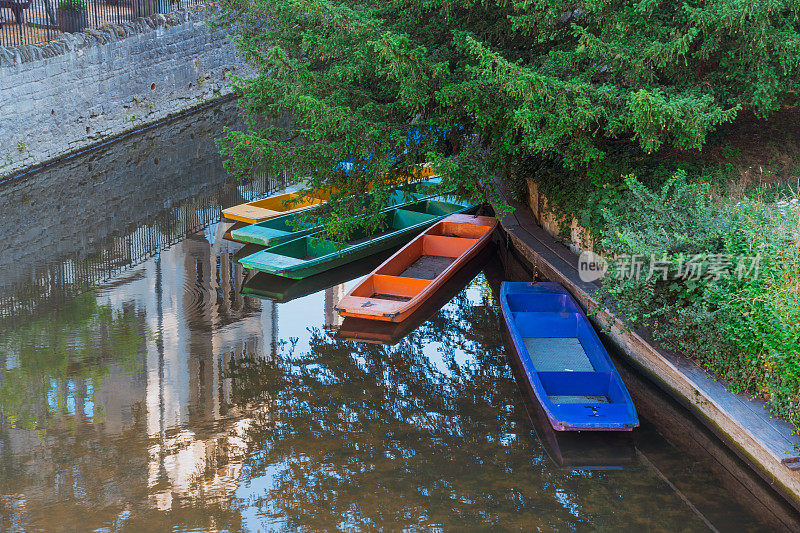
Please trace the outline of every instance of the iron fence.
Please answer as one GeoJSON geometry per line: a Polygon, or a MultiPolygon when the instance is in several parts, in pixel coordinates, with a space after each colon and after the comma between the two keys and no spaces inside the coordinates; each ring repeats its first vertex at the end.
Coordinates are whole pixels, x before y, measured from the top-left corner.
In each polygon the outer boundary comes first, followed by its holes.
{"type": "Polygon", "coordinates": [[[65,33],[74,33],[89,28],[99,28],[108,24],[118,24],[138,18],[159,13],[165,14],[202,3],[202,0],[0,0],[0,45],[9,46],[47,42],[57,39],[65,33]]]}

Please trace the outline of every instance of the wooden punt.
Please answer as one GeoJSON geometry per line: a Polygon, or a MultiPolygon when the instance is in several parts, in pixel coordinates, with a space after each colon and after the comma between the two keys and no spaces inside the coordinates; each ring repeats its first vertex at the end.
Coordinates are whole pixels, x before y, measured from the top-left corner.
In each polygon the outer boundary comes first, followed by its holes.
{"type": "Polygon", "coordinates": [[[639,425],[637,414],[629,394],[597,334],[581,309],[564,287],[557,283],[502,282],[500,294],[501,308],[526,379],[547,416],[552,428],[557,431],[629,431],[639,425]]]}
{"type": "MultiPolygon", "coordinates": [[[[301,226],[300,220],[303,215],[302,213],[292,213],[260,222],[256,224],[240,226],[231,232],[231,238],[236,241],[257,244],[264,246],[271,246],[321,231],[323,226],[312,222],[301,226]]],[[[402,186],[391,192],[385,210],[406,205],[434,196],[440,184],[439,180],[433,179],[413,183],[402,186]]]]}
{"type": "Polygon", "coordinates": [[[428,229],[391,257],[340,300],[336,308],[342,316],[393,322],[401,322],[408,317],[427,300],[450,278],[488,243],[498,222],[494,217],[458,214],[449,216],[428,229]]]}
{"type": "Polygon", "coordinates": [[[223,216],[230,220],[244,222],[252,224],[283,215],[301,211],[327,201],[328,194],[313,192],[296,192],[275,195],[259,200],[237,205],[223,210],[223,216]]]}
{"type": "Polygon", "coordinates": [[[340,339],[375,344],[392,345],[396,344],[433,316],[467,286],[481,271],[495,252],[494,246],[491,242],[476,256],[470,260],[449,279],[438,290],[407,318],[401,322],[391,322],[349,317],[345,318],[335,334],[335,338],[340,339]]]}
{"type": "MultiPolygon", "coordinates": [[[[224,218],[235,221],[239,221],[254,224],[283,215],[300,212],[304,210],[328,202],[330,191],[314,190],[305,190],[303,191],[282,193],[258,200],[248,202],[224,209],[222,213],[224,218]]],[[[413,170],[410,174],[400,174],[393,182],[399,184],[433,177],[433,169],[426,165],[421,165],[413,170]]]]}
{"type": "Polygon", "coordinates": [[[347,242],[339,243],[319,238],[313,234],[286,242],[240,259],[240,263],[247,268],[295,279],[302,279],[380,252],[404,243],[422,229],[454,213],[462,213],[477,208],[471,204],[448,202],[434,199],[430,199],[382,212],[383,222],[378,229],[370,232],[364,230],[358,232],[347,242]]]}

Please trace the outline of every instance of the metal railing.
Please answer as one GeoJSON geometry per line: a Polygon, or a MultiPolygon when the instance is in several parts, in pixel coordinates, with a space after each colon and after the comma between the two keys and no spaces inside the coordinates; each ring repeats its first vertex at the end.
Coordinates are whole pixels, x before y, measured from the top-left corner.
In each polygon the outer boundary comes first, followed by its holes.
{"type": "Polygon", "coordinates": [[[202,0],[0,0],[0,46],[14,46],[47,42],[58,39],[64,33],[74,33],[89,28],[99,28],[108,24],[118,24],[138,18],[159,13],[165,14],[202,3],[202,0]]]}

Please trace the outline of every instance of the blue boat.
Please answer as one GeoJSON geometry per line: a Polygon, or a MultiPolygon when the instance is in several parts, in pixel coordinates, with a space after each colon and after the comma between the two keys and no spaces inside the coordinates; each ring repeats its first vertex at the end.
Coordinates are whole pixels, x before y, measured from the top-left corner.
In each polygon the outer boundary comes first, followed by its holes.
{"type": "Polygon", "coordinates": [[[555,431],[629,431],[639,425],[637,414],[630,396],[601,341],[582,310],[563,286],[557,283],[502,282],[500,298],[502,311],[527,380],[555,431]]]}

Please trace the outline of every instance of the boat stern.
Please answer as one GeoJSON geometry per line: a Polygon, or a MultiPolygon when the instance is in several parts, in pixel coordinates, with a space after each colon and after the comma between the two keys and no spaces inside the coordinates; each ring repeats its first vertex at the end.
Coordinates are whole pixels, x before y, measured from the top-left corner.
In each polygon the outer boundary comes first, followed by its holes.
{"type": "Polygon", "coordinates": [[[640,425],[635,411],[631,412],[627,405],[623,404],[593,403],[583,403],[570,405],[557,405],[557,413],[555,417],[548,414],[552,427],[557,431],[631,431],[640,425]]]}

